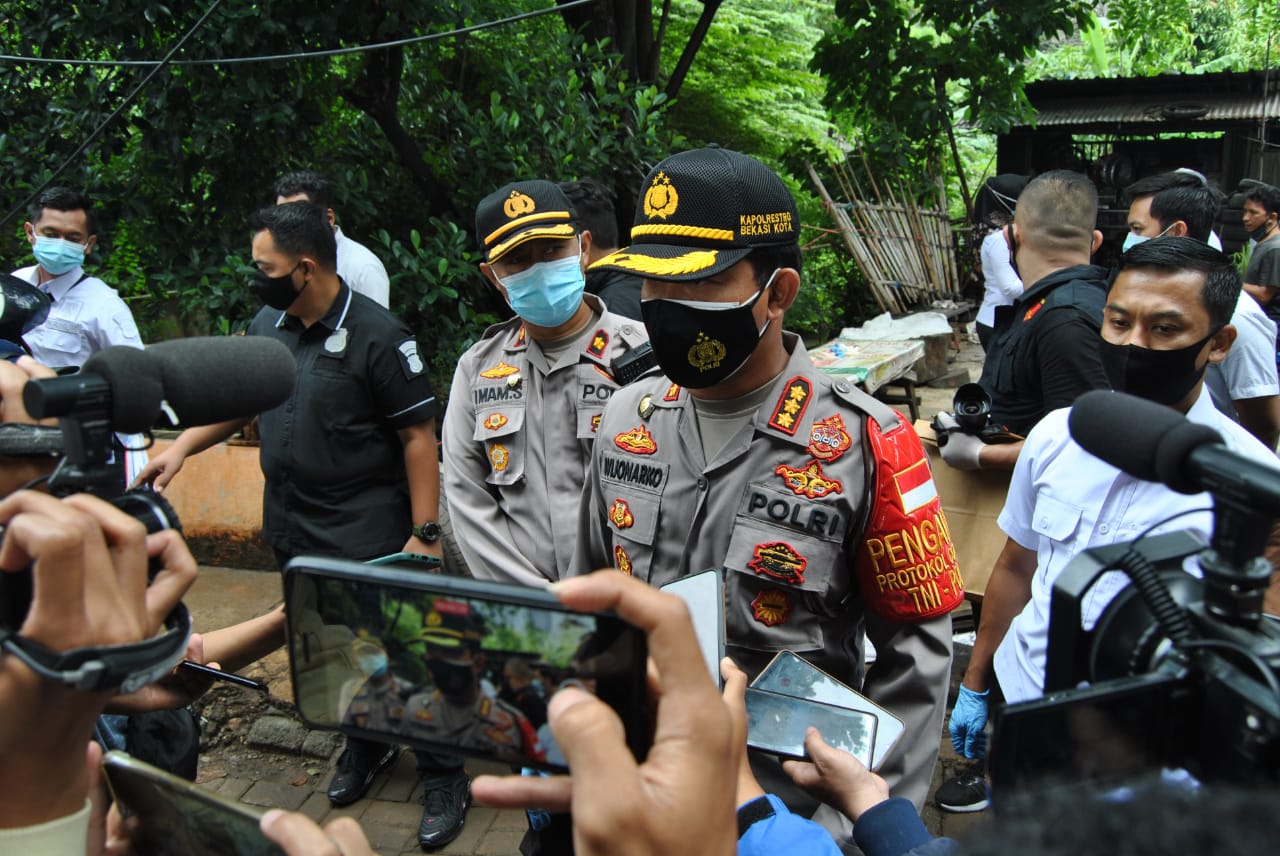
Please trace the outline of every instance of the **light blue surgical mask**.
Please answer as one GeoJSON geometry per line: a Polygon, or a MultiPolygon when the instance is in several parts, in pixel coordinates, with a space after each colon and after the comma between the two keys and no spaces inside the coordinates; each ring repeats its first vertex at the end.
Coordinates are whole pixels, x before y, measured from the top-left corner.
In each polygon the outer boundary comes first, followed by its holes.
{"type": "Polygon", "coordinates": [[[556,327],[568,321],[580,305],[585,287],[579,252],[563,258],[534,264],[525,270],[498,279],[507,291],[507,299],[513,311],[525,321],[541,327],[556,327]]]}
{"type": "MultiPolygon", "coordinates": [[[[1137,234],[1130,231],[1126,236],[1122,246],[1122,252],[1127,252],[1135,246],[1146,241],[1151,240],[1151,238],[1137,234]]],[[[1154,237],[1158,238],[1163,236],[1172,228],[1173,224],[1171,224],[1154,237]]]]}
{"type": "Polygon", "coordinates": [[[36,236],[33,248],[33,254],[40,265],[46,271],[54,276],[59,276],[72,270],[83,263],[87,249],[85,245],[63,239],[44,236],[36,236]]]}

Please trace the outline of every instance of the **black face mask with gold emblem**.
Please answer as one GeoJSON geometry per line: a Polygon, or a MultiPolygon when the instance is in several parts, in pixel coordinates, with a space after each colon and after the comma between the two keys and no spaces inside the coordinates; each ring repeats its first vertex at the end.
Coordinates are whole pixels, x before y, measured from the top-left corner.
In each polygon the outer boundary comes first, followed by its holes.
{"type": "Polygon", "coordinates": [[[703,389],[724,382],[737,372],[752,354],[768,326],[757,329],[753,313],[754,306],[772,283],[773,276],[752,298],[738,304],[667,299],[642,300],[641,309],[655,357],[663,371],[674,383],[689,389],[703,389]]]}

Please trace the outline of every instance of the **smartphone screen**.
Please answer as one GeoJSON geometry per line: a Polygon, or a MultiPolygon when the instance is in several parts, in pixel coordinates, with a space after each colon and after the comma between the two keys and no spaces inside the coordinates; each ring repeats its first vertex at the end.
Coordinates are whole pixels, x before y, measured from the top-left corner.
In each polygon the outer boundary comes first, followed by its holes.
{"type": "Polygon", "coordinates": [[[700,651],[718,688],[723,686],[719,668],[720,661],[725,655],[725,627],[723,581],[719,569],[713,569],[679,579],[660,587],[663,591],[679,596],[688,605],[700,651]]]}
{"type": "Polygon", "coordinates": [[[870,766],[876,728],[876,717],[872,714],[829,705],[748,687],[745,695],[748,726],[747,742],[750,747],[794,758],[805,758],[804,740],[807,727],[816,727],[828,744],[854,755],[866,766],[870,766]]]}
{"type": "Polygon", "coordinates": [[[283,856],[283,851],[264,837],[258,826],[263,810],[230,800],[118,751],[110,751],[104,756],[103,767],[109,787],[124,816],[138,818],[138,827],[133,840],[135,852],[165,856],[283,856]]]}
{"type": "Polygon", "coordinates": [[[546,722],[546,703],[559,688],[572,685],[595,693],[619,713],[632,751],[642,759],[649,745],[645,674],[647,647],[643,633],[611,613],[579,613],[567,609],[550,593],[528,587],[429,574],[419,570],[299,557],[286,568],[285,584],[291,666],[298,709],[311,725],[377,740],[555,770],[565,769],[546,722]]]}
{"type": "Polygon", "coordinates": [[[750,685],[755,688],[819,702],[826,704],[870,713],[876,715],[877,725],[870,769],[877,770],[906,729],[904,722],[884,708],[842,683],[793,652],[784,651],[778,653],[750,685]]]}

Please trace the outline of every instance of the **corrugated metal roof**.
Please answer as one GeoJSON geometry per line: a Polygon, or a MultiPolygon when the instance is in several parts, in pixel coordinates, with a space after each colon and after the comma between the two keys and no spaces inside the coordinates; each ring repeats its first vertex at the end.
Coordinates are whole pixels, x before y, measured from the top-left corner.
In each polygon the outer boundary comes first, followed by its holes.
{"type": "Polygon", "coordinates": [[[1235,93],[1223,96],[1202,94],[1183,100],[1168,95],[1132,97],[1121,96],[1110,102],[1096,98],[1063,100],[1037,109],[1036,126],[1040,128],[1058,126],[1131,124],[1207,124],[1243,121],[1280,116],[1280,94],[1264,99],[1260,96],[1235,93]]]}

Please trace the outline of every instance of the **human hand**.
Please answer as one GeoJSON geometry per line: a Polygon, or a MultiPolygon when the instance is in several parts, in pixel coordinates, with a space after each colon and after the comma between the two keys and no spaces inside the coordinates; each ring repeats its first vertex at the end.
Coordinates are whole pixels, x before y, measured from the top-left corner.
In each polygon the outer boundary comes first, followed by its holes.
{"type": "Polygon", "coordinates": [[[733,800],[736,754],[741,735],[735,740],[733,719],[704,668],[686,605],[678,598],[610,569],[558,582],[552,588],[565,605],[579,611],[614,610],[625,620],[645,631],[661,687],[654,742],[644,763],[637,764],[625,742],[623,726],[615,712],[597,698],[573,687],[560,690],[547,707],[551,729],[572,771],[571,777],[476,777],[471,787],[477,801],[490,806],[532,808],[573,812],[575,851],[581,855],[675,853],[700,854],[733,854],[736,849],[737,833],[733,800]]]}
{"type": "Polygon", "coordinates": [[[269,840],[281,847],[288,856],[376,856],[358,822],[348,817],[342,817],[329,822],[323,829],[304,814],[273,809],[265,813],[260,820],[260,830],[269,840]]]}
{"type": "Polygon", "coordinates": [[[989,711],[988,699],[990,690],[978,693],[961,684],[958,697],[948,724],[954,750],[967,758],[981,758],[985,756],[987,738],[984,730],[988,719],[989,711]]]}
{"type": "Polygon", "coordinates": [[[150,485],[156,493],[163,493],[164,489],[180,471],[185,461],[186,454],[176,444],[171,446],[163,452],[150,457],[146,465],[139,471],[130,488],[138,488],[145,485],[150,485]]]}
{"type": "Polygon", "coordinates": [[[733,743],[737,760],[736,766],[737,772],[736,804],[739,808],[754,799],[764,796],[765,792],[751,769],[747,751],[747,718],[745,702],[745,692],[747,685],[747,676],[731,658],[724,657],[720,664],[724,685],[722,697],[732,717],[733,733],[733,743]]]}
{"type": "Polygon", "coordinates": [[[810,761],[787,760],[782,763],[783,770],[795,783],[823,801],[837,808],[855,822],[867,810],[890,798],[889,788],[884,779],[869,770],[864,764],[851,754],[826,743],[816,727],[808,727],[806,731],[804,746],[810,761]]]}
{"type": "MultiPolygon", "coordinates": [[[[214,682],[214,678],[178,666],[168,675],[128,695],[115,695],[108,704],[104,712],[116,714],[135,714],[183,707],[190,704],[209,690],[214,682]]],[[[217,662],[205,662],[203,638],[199,633],[191,633],[184,659],[218,669],[222,668],[217,662]]]]}
{"type": "MultiPolygon", "coordinates": [[[[35,378],[55,378],[57,373],[28,356],[22,356],[15,363],[0,359],[0,422],[36,424],[38,420],[34,419],[28,412],[23,401],[23,390],[28,380],[35,378]]],[[[52,418],[39,421],[39,424],[56,425],[58,420],[52,418]]]]}
{"type": "Polygon", "coordinates": [[[411,553],[419,555],[432,556],[439,559],[443,562],[443,541],[439,539],[429,544],[416,536],[411,536],[402,549],[401,552],[411,553]]]}
{"type": "MultiPolygon", "coordinates": [[[[56,652],[133,643],[154,637],[196,576],[196,565],[179,534],[171,529],[148,536],[141,522],[102,500],[83,495],[62,499],[25,490],[0,501],[0,524],[7,526],[0,549],[0,571],[12,573],[32,567],[34,597],[18,633],[56,652]],[[158,559],[162,569],[148,586],[148,559],[158,559]]],[[[30,825],[70,815],[82,807],[88,787],[84,750],[95,720],[112,693],[80,691],[39,677],[16,656],[0,653],[0,794],[0,828],[30,825]]]]}
{"type": "Polygon", "coordinates": [[[985,443],[978,437],[961,431],[958,423],[952,414],[944,411],[937,414],[935,418],[936,423],[945,429],[945,434],[938,437],[939,450],[945,462],[954,468],[964,470],[976,470],[981,468],[980,455],[985,443]]]}

